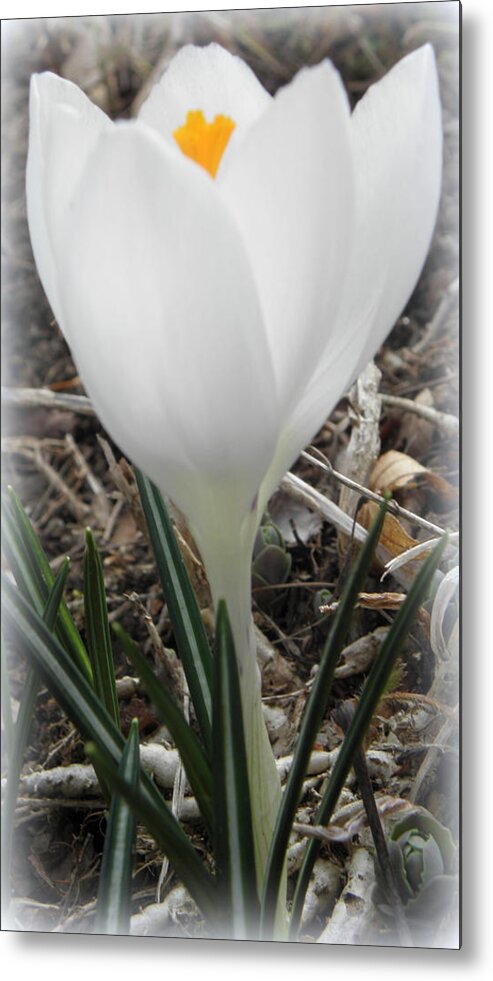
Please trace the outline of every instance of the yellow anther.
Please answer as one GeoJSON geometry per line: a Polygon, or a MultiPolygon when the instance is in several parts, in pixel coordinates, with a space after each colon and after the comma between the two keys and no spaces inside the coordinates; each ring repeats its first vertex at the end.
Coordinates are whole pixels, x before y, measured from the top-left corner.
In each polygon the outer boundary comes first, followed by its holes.
{"type": "Polygon", "coordinates": [[[184,154],[207,170],[214,178],[231,135],[235,127],[234,121],[225,115],[217,115],[211,123],[207,122],[201,110],[192,110],[187,113],[185,124],[174,131],[173,136],[184,154]]]}

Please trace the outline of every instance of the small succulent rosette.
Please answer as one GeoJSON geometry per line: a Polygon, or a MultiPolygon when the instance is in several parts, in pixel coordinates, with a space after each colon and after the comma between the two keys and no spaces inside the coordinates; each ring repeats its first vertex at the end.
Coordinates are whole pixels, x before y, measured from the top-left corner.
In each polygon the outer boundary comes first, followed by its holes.
{"type": "Polygon", "coordinates": [[[286,548],[286,544],[280,530],[266,514],[258,530],[254,544],[252,563],[252,585],[256,601],[262,606],[272,608],[277,606],[281,598],[279,590],[287,580],[291,569],[291,557],[286,548]]]}
{"type": "MultiPolygon", "coordinates": [[[[458,869],[457,848],[450,832],[429,813],[423,809],[415,809],[396,823],[391,832],[388,842],[389,853],[396,885],[411,928],[417,940],[422,939],[423,932],[438,930],[440,926],[457,908],[458,883],[458,869]]],[[[376,885],[373,897],[375,903],[384,915],[393,915],[387,899],[379,864],[375,862],[376,885]]]]}

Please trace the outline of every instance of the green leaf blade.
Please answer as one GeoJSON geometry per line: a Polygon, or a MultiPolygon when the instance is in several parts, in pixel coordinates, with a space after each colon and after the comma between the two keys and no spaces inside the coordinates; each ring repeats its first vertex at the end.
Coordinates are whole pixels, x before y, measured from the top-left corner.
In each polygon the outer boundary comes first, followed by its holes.
{"type": "MultiPolygon", "coordinates": [[[[128,935],[130,931],[130,918],[133,863],[133,852],[136,830],[136,821],[135,812],[117,792],[112,795],[104,847],[98,894],[95,928],[98,933],[128,935]]],[[[119,768],[120,775],[135,791],[138,785],[140,766],[138,721],[134,718],[119,768]]]]}
{"type": "MultiPolygon", "coordinates": [[[[2,881],[5,897],[10,895],[11,850],[16,802],[21,769],[39,687],[39,679],[35,668],[29,664],[21,697],[16,721],[13,727],[11,748],[8,759],[8,767],[2,815],[3,824],[2,845],[2,881]]],[[[43,618],[48,630],[53,630],[62,598],[70,564],[67,557],[62,565],[51,588],[45,608],[43,618]]],[[[7,692],[9,679],[5,679],[7,692]]]]}
{"type": "Polygon", "coordinates": [[[267,939],[271,937],[274,925],[276,906],[288,842],[311,752],[325,712],[337,662],[346,639],[357,598],[370,568],[385,518],[386,505],[382,505],[363,546],[354,564],[343,592],[325,645],[320,664],[311,693],[306,706],[294,752],[293,758],[274,833],[267,866],[262,901],[262,935],[267,939]]]}
{"type": "Polygon", "coordinates": [[[206,916],[212,915],[215,905],[215,889],[213,881],[202,864],[195,850],[150,778],[141,770],[139,786],[136,792],[117,774],[124,743],[123,737],[93,689],[55,637],[50,634],[42,620],[17,589],[7,580],[3,586],[5,622],[21,641],[23,651],[31,658],[44,682],[87,742],[94,742],[103,761],[101,774],[110,773],[113,787],[124,795],[129,794],[137,814],[174,864],[177,874],[206,916]]]}
{"type": "Polygon", "coordinates": [[[140,784],[136,789],[119,771],[119,767],[102,746],[87,742],[86,747],[87,754],[112,791],[121,795],[128,803],[173,864],[177,874],[205,916],[212,924],[217,914],[216,889],[215,884],[205,869],[177,821],[167,809],[161,814],[144,786],[146,775],[141,773],[140,784]]]}
{"type": "Polygon", "coordinates": [[[67,556],[60,567],[53,584],[50,590],[43,614],[43,619],[48,629],[52,631],[55,629],[60,607],[63,600],[63,595],[70,566],[70,561],[67,556]]]}
{"type": "MultiPolygon", "coordinates": [[[[316,824],[328,824],[351,766],[354,754],[362,742],[404,641],[426,596],[447,544],[447,536],[444,536],[424,563],[388,633],[366,682],[362,694],[330,775],[324,795],[315,819],[316,824]]],[[[320,849],[320,842],[313,838],[307,848],[299,874],[294,895],[290,926],[290,938],[295,939],[299,926],[306,892],[315,860],[320,849]]]]}
{"type": "Polygon", "coordinates": [[[113,631],[120,641],[125,652],[133,664],[154,706],[159,718],[167,727],[178,749],[189,783],[207,827],[211,832],[213,823],[212,804],[212,775],[209,763],[196,736],[168,691],[160,684],[139,648],[120,625],[116,623],[112,625],[113,631]]]}
{"type": "Polygon", "coordinates": [[[95,690],[101,700],[118,728],[120,724],[120,720],[109,625],[102,562],[91,531],[86,529],[86,547],[84,555],[84,603],[87,644],[93,673],[95,690]]]}
{"type": "Polygon", "coordinates": [[[243,939],[256,935],[260,908],[257,893],[251,806],[237,662],[232,634],[225,602],[221,601],[218,606],[216,625],[216,647],[214,661],[213,711],[214,808],[214,843],[219,887],[224,906],[223,913],[227,915],[232,925],[232,938],[243,939]]]}
{"type": "MultiPolygon", "coordinates": [[[[4,549],[11,565],[17,582],[23,594],[29,598],[39,614],[42,615],[51,588],[56,579],[34,529],[15,492],[9,486],[8,491],[9,508],[3,507],[4,534],[4,549]]],[[[65,602],[61,602],[56,625],[56,634],[61,643],[67,650],[85,677],[91,680],[92,674],[90,659],[65,602]]]]}
{"type": "Polygon", "coordinates": [[[211,703],[212,661],[211,652],[198,606],[164,502],[159,492],[149,479],[136,469],[136,477],[145,516],[164,594],[172,622],[179,655],[183,665],[195,711],[206,749],[210,753],[211,743],[211,703]]]}

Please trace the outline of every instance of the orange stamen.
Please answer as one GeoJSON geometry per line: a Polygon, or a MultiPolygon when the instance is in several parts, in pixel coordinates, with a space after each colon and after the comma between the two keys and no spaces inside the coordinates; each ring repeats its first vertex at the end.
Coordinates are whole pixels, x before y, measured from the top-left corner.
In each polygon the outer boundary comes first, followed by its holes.
{"type": "Polygon", "coordinates": [[[235,126],[234,120],[224,115],[217,115],[211,123],[207,122],[201,110],[192,110],[187,113],[185,124],[174,131],[173,136],[184,154],[207,170],[211,176],[215,177],[220,162],[235,126]]]}

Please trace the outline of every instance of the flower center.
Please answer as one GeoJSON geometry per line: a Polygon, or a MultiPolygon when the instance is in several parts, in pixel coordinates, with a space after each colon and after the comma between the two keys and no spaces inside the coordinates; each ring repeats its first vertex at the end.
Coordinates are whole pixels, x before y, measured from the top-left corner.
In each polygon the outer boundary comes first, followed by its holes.
{"type": "Polygon", "coordinates": [[[173,132],[173,136],[184,154],[207,170],[211,176],[215,177],[218,167],[231,135],[235,127],[234,121],[229,117],[222,115],[217,115],[211,123],[207,122],[201,110],[192,110],[187,113],[186,122],[173,132]]]}

